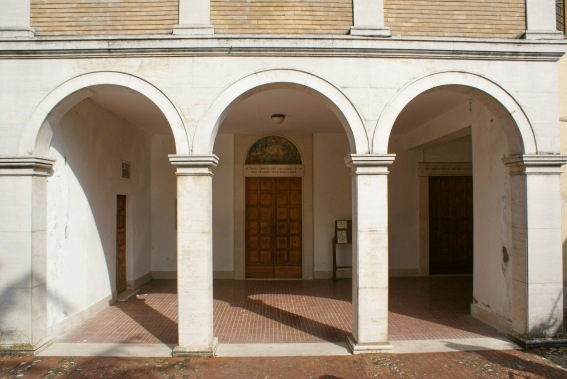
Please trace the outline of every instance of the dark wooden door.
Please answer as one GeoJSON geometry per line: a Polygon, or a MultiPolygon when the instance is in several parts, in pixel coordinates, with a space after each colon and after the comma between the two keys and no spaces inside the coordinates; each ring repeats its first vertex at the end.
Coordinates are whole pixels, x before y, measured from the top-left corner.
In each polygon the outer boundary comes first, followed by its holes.
{"type": "Polygon", "coordinates": [[[473,272],[473,200],[472,177],[468,176],[450,177],[451,176],[438,177],[430,176],[429,181],[429,233],[430,275],[469,274],[473,272]]]}
{"type": "Polygon", "coordinates": [[[263,178],[247,177],[246,182],[246,194],[245,198],[246,210],[245,240],[246,248],[246,278],[301,278],[302,274],[302,178],[263,178]]]}
{"type": "Polygon", "coordinates": [[[116,288],[118,294],[126,290],[126,195],[117,195],[117,209],[116,232],[116,288]]]}

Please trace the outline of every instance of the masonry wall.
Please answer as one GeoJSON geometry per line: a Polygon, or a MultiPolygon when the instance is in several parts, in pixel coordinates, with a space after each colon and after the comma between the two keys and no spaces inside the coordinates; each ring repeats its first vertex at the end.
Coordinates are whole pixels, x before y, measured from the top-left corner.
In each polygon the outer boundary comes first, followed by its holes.
{"type": "MultiPolygon", "coordinates": [[[[518,38],[526,31],[525,0],[444,0],[440,1],[414,0],[385,0],[384,7],[385,22],[394,36],[488,38],[518,38]]],[[[70,0],[31,0],[31,25],[39,36],[78,35],[171,34],[178,21],[179,2],[175,0],[83,0],[79,2],[70,0]]],[[[304,34],[347,35],[353,22],[353,0],[211,0],[211,21],[217,34],[304,34]]]]}
{"type": "Polygon", "coordinates": [[[215,33],[222,34],[323,34],[342,35],[347,34],[352,24],[352,0],[297,0],[293,1],[279,0],[211,0],[211,21],[215,28],[215,33]]]}
{"type": "Polygon", "coordinates": [[[440,37],[487,38],[519,38],[525,31],[526,26],[525,7],[525,0],[443,0],[439,1],[419,0],[384,0],[384,14],[386,26],[390,27],[393,36],[440,37]]]}
{"type": "Polygon", "coordinates": [[[31,0],[31,25],[35,30],[37,36],[48,35],[99,35],[104,34],[108,35],[117,34],[172,34],[173,25],[178,24],[178,0],[165,1],[153,0],[83,0],[79,1],[67,0],[31,0]]]}
{"type": "Polygon", "coordinates": [[[150,272],[151,257],[150,210],[150,137],[87,99],[72,109],[63,119],[60,127],[55,131],[51,145],[50,155],[56,158],[53,174],[48,180],[47,191],[47,324],[51,334],[58,334],[76,325],[98,309],[107,306],[116,290],[116,199],[118,194],[127,195],[127,279],[138,278],[150,272]],[[121,159],[131,162],[131,180],[121,179],[121,159]]]}

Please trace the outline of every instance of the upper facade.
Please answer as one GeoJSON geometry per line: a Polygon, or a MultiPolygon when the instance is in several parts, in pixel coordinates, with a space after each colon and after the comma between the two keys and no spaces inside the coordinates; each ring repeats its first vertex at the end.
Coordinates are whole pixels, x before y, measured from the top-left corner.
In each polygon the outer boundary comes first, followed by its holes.
{"type": "Polygon", "coordinates": [[[34,35],[39,37],[194,34],[243,35],[323,35],[330,36],[353,35],[397,37],[508,39],[537,39],[560,38],[564,27],[563,1],[547,0],[442,0],[438,1],[418,0],[141,0],[5,0],[1,6],[0,19],[0,36],[34,35]]]}

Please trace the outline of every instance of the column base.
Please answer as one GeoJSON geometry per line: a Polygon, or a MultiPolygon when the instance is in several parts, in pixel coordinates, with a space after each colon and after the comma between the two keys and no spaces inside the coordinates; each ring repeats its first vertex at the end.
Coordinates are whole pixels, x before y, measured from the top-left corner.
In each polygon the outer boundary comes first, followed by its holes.
{"type": "Polygon", "coordinates": [[[515,333],[511,332],[510,333],[506,333],[506,337],[517,344],[526,349],[540,348],[543,347],[564,346],[567,346],[567,338],[562,337],[552,338],[531,338],[519,335],[515,333]]]}
{"type": "Polygon", "coordinates": [[[563,40],[564,36],[563,32],[559,31],[529,31],[529,30],[525,32],[523,37],[528,40],[563,40]]]}
{"type": "Polygon", "coordinates": [[[211,25],[175,25],[173,28],[173,34],[176,35],[214,35],[214,27],[211,25]]]}
{"type": "Polygon", "coordinates": [[[210,357],[214,356],[218,347],[218,338],[214,336],[211,346],[177,346],[173,349],[172,354],[173,357],[180,357],[195,356],[210,357]]]}
{"type": "Polygon", "coordinates": [[[390,28],[386,27],[370,27],[372,26],[364,27],[358,27],[352,26],[350,29],[350,35],[354,36],[358,36],[381,37],[391,37],[390,28]]]}
{"type": "Polygon", "coordinates": [[[36,355],[42,351],[54,342],[56,338],[48,337],[34,344],[19,343],[9,344],[0,344],[0,355],[9,355],[28,356],[32,356],[36,355]]]}
{"type": "Polygon", "coordinates": [[[393,346],[387,342],[381,343],[358,343],[352,335],[347,338],[347,343],[348,347],[352,354],[356,355],[359,354],[379,353],[387,350],[392,350],[393,346]]]}
{"type": "Polygon", "coordinates": [[[0,38],[22,37],[34,37],[35,33],[34,29],[32,28],[0,28],[0,38]]]}

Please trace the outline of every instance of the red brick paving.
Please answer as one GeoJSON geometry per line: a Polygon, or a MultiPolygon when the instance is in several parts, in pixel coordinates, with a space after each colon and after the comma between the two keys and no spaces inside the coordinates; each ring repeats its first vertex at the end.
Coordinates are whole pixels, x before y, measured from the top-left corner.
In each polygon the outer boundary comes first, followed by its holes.
{"type": "MultiPolygon", "coordinates": [[[[351,331],[351,280],[281,281],[248,281],[216,280],[214,284],[214,332],[221,343],[259,343],[344,342],[351,331]]],[[[469,309],[472,298],[472,285],[470,277],[439,277],[435,278],[391,278],[390,283],[390,310],[389,331],[390,341],[420,339],[465,338],[499,335],[496,331],[470,316],[469,309]]],[[[140,289],[139,293],[126,301],[115,303],[60,340],[66,342],[167,343],[175,344],[177,340],[177,301],[175,280],[155,280],[140,289]]]]}
{"type": "Polygon", "coordinates": [[[71,358],[50,357],[0,358],[0,378],[184,378],[260,378],[264,379],[277,378],[391,378],[504,378],[508,379],[525,378],[567,378],[567,351],[563,349],[547,349],[534,352],[516,351],[490,351],[391,355],[377,354],[359,356],[321,357],[209,358],[147,358],[75,357],[71,358]]]}

